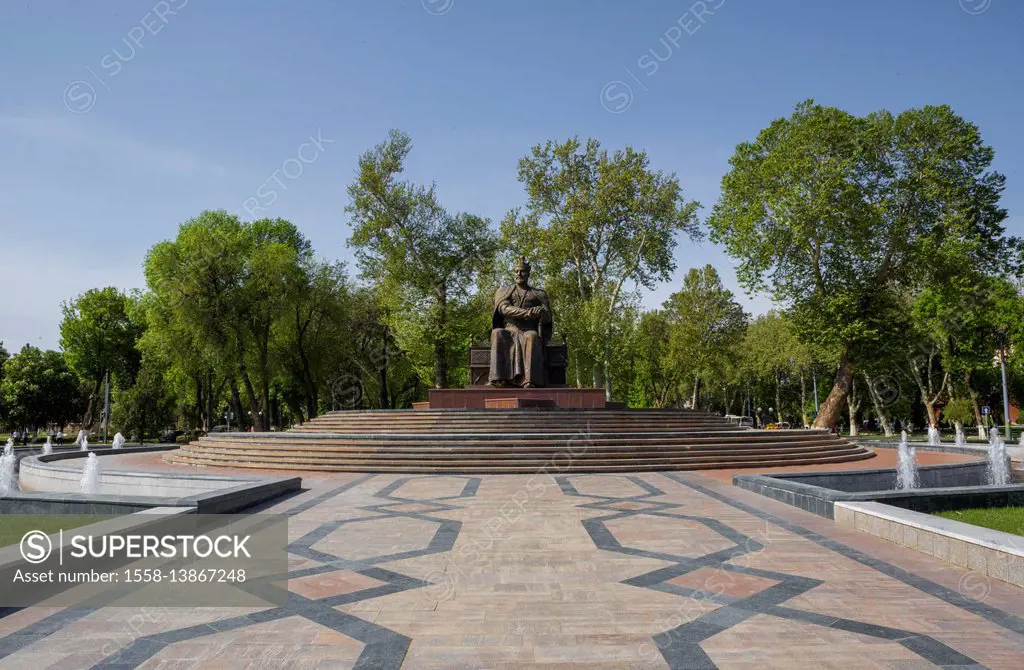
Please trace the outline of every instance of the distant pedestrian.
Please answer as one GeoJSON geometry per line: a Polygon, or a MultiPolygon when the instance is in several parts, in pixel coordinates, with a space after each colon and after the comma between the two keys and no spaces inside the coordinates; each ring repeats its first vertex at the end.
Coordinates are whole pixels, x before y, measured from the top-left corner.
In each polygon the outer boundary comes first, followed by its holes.
{"type": "Polygon", "coordinates": [[[56,444],[62,446],[63,444],[64,438],[65,436],[62,430],[58,430],[56,436],[56,444]]]}

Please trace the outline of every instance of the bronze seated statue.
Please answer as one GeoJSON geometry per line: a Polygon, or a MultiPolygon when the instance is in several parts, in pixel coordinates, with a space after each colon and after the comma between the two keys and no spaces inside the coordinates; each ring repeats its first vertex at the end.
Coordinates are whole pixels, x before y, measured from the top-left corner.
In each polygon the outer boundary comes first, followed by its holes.
{"type": "Polygon", "coordinates": [[[564,340],[560,346],[550,344],[553,327],[552,311],[545,290],[529,286],[530,264],[521,257],[514,269],[515,285],[500,288],[495,294],[490,342],[489,348],[470,346],[471,385],[532,388],[565,385],[566,346],[564,340]]]}

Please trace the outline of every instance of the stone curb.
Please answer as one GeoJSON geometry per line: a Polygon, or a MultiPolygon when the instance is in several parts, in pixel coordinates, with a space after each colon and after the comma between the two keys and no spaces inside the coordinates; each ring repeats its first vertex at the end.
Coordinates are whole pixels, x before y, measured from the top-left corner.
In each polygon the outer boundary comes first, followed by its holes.
{"type": "Polygon", "coordinates": [[[930,555],[945,561],[1024,588],[1024,537],[876,502],[835,502],[835,520],[837,524],[859,530],[930,555]]]}

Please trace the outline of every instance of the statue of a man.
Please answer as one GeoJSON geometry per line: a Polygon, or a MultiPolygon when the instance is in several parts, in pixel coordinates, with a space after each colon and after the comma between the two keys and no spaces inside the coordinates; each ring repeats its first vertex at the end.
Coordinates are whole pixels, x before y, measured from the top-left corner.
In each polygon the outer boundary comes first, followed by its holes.
{"type": "Polygon", "coordinates": [[[515,282],[513,286],[500,288],[495,294],[492,321],[490,368],[488,384],[494,386],[520,386],[526,388],[545,386],[547,382],[545,372],[545,347],[552,330],[552,315],[546,291],[529,286],[530,265],[524,258],[520,258],[513,270],[515,282]]]}

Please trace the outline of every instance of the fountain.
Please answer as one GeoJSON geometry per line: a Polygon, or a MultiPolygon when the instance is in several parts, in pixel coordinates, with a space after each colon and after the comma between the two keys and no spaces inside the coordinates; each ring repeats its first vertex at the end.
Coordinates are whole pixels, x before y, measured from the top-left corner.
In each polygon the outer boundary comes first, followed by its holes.
{"type": "Polygon", "coordinates": [[[14,444],[13,439],[9,437],[4,447],[3,455],[5,456],[12,455],[13,453],[14,444]]]}
{"type": "Polygon", "coordinates": [[[49,436],[48,435],[42,448],[42,455],[48,455],[52,454],[52,449],[53,445],[49,436]]]}
{"type": "Polygon", "coordinates": [[[988,485],[1004,486],[1010,484],[1010,474],[1009,470],[1005,444],[1000,437],[998,428],[993,427],[990,431],[990,437],[988,453],[988,485]]]}
{"type": "Polygon", "coordinates": [[[86,431],[83,429],[78,432],[78,434],[74,444],[81,447],[83,450],[87,448],[87,436],[86,431]]]}
{"type": "Polygon", "coordinates": [[[928,426],[928,435],[927,442],[929,446],[941,446],[941,437],[939,429],[933,425],[928,426]]]}
{"type": "Polygon", "coordinates": [[[13,446],[10,441],[5,445],[3,456],[0,456],[0,496],[10,494],[18,489],[17,478],[15,470],[17,457],[13,452],[13,446]]]}
{"type": "Polygon", "coordinates": [[[120,449],[125,445],[126,440],[121,432],[117,432],[113,438],[112,443],[112,449],[120,449]]]}
{"type": "Polygon", "coordinates": [[[1022,431],[1018,441],[1018,446],[1023,447],[1024,447],[1024,431],[1022,431]]]}
{"type": "Polygon", "coordinates": [[[80,447],[81,451],[88,451],[89,445],[87,436],[83,435],[81,436],[80,447]]]}
{"type": "Polygon", "coordinates": [[[97,494],[99,491],[99,480],[100,474],[99,459],[95,453],[90,453],[85,464],[80,482],[80,491],[84,494],[97,494]]]}
{"type": "Polygon", "coordinates": [[[956,427],[955,438],[955,447],[966,447],[966,438],[962,429],[959,425],[956,427]]]}
{"type": "Polygon", "coordinates": [[[916,449],[909,445],[906,430],[901,431],[901,440],[898,446],[898,450],[897,489],[906,490],[920,487],[916,459],[916,449]]]}

